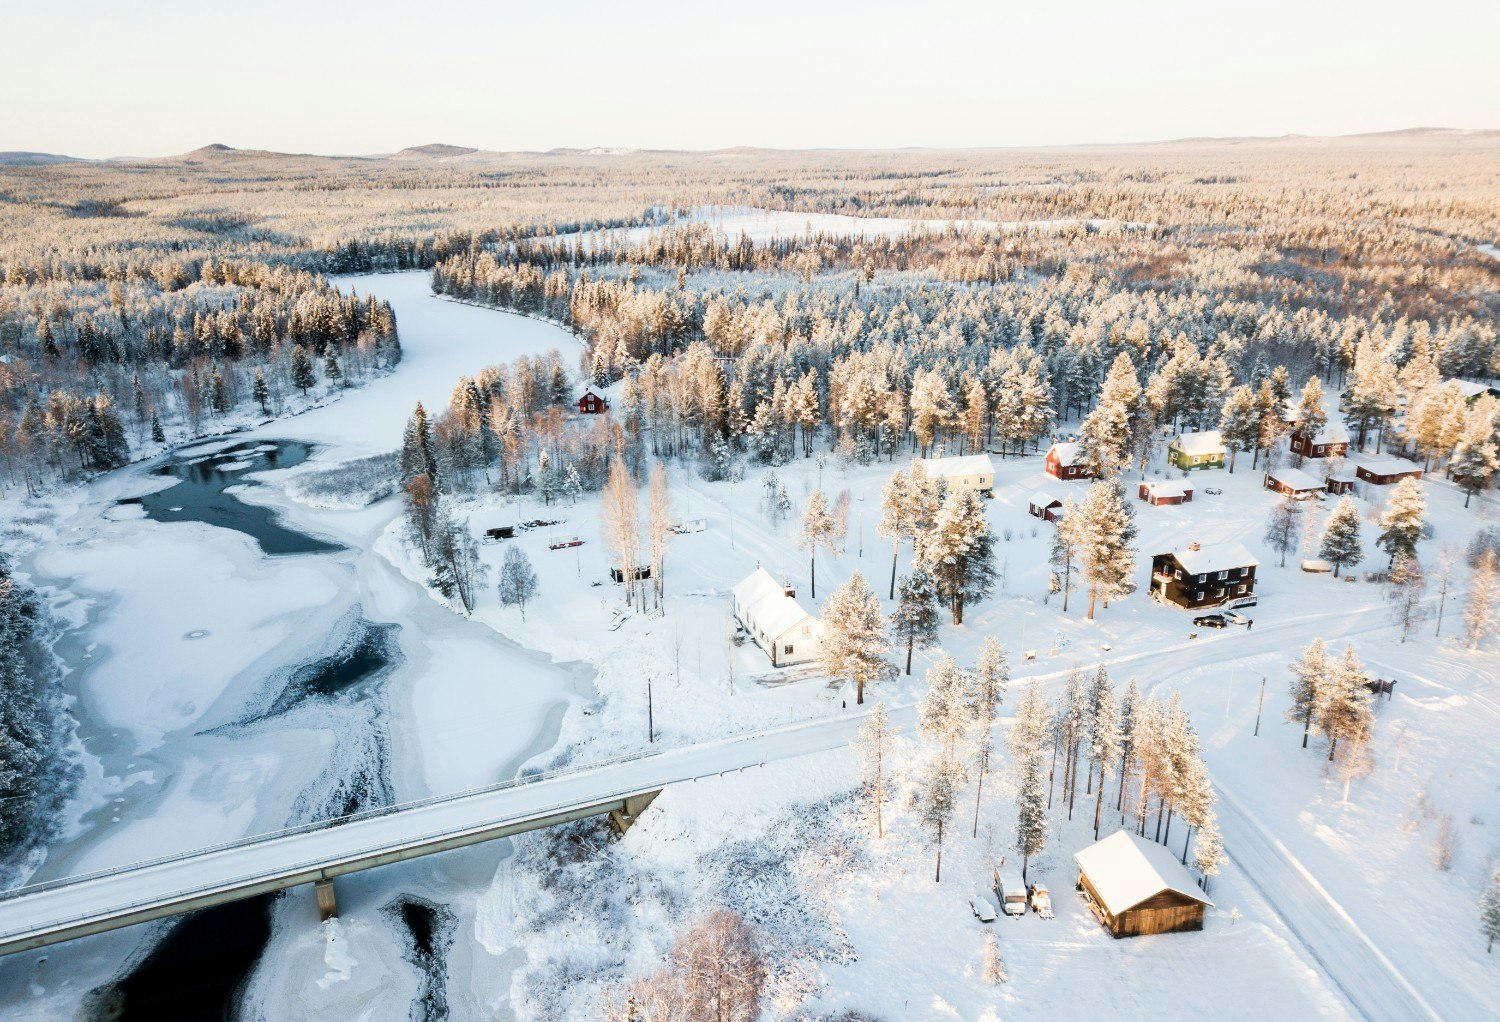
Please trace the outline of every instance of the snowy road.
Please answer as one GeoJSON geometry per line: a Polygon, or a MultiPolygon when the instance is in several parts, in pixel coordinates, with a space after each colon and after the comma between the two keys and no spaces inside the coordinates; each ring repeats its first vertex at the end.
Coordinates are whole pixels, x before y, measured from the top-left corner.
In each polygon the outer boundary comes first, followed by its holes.
{"type": "MultiPolygon", "coordinates": [[[[87,927],[96,932],[213,903],[311,882],[324,870],[331,876],[444,850],[465,837],[513,825],[520,831],[526,822],[604,804],[636,794],[846,745],[865,717],[853,712],[834,718],[560,773],[531,783],[501,785],[404,806],[340,824],[245,840],[193,853],[18,890],[0,900],[0,954],[83,935],[73,929],[87,927]]],[[[905,729],[915,720],[915,706],[892,710],[892,725],[905,729]]]]}
{"type": "Polygon", "coordinates": [[[1428,1004],[1394,964],[1282,842],[1264,830],[1228,792],[1220,788],[1219,821],[1228,854],[1352,1004],[1371,1022],[1408,1022],[1417,1018],[1441,1022],[1442,1017],[1428,1004]]]}

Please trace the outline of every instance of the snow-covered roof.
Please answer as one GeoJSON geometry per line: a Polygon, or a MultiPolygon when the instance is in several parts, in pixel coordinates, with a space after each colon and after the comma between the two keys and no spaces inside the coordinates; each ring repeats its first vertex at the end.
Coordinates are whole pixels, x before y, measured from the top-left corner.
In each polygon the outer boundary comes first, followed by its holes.
{"type": "Polygon", "coordinates": [[[1213,904],[1198,887],[1192,876],[1168,848],[1123,830],[1115,833],[1078,852],[1075,861],[1108,912],[1115,917],[1165,890],[1169,890],[1207,906],[1213,904]]]}
{"type": "Polygon", "coordinates": [[[1075,442],[1060,442],[1053,445],[1049,454],[1055,454],[1058,463],[1065,468],[1075,464],[1079,453],[1079,444],[1075,442]]]}
{"type": "Polygon", "coordinates": [[[1142,484],[1152,495],[1159,497],[1172,497],[1185,496],[1193,491],[1193,485],[1181,481],[1161,480],[1152,480],[1142,484]]]}
{"type": "Polygon", "coordinates": [[[1326,484],[1310,474],[1299,469],[1289,468],[1276,470],[1270,473],[1270,478],[1295,491],[1322,490],[1326,484]]]}
{"type": "Polygon", "coordinates": [[[1396,459],[1359,464],[1357,468],[1374,475],[1381,476],[1398,475],[1413,472],[1421,472],[1421,466],[1414,462],[1396,459]]]}
{"type": "Polygon", "coordinates": [[[994,466],[989,454],[954,456],[937,458],[913,459],[920,464],[929,478],[950,478],[983,475],[994,475],[994,466]]]}
{"type": "Polygon", "coordinates": [[[1203,545],[1195,550],[1189,545],[1170,552],[1189,574],[1204,574],[1241,567],[1258,566],[1258,560],[1251,555],[1244,545],[1235,541],[1203,545]]]}
{"type": "Polygon", "coordinates": [[[783,585],[775,580],[763,567],[758,569],[734,588],[733,593],[735,599],[759,629],[769,636],[776,637],[812,616],[793,598],[787,596],[783,585]]]}
{"type": "Polygon", "coordinates": [[[1030,505],[1040,508],[1046,508],[1055,504],[1059,505],[1063,504],[1061,500],[1044,491],[1036,491],[1029,499],[1030,505]]]}
{"type": "Polygon", "coordinates": [[[1465,399],[1471,399],[1495,391],[1490,385],[1461,379],[1451,379],[1445,382],[1455,384],[1465,399]]]}
{"type": "Polygon", "coordinates": [[[1313,445],[1324,445],[1344,443],[1349,443],[1349,435],[1344,423],[1336,420],[1327,420],[1312,441],[1313,445]]]}
{"type": "Polygon", "coordinates": [[[1182,433],[1173,440],[1172,444],[1184,453],[1190,455],[1223,454],[1226,449],[1219,430],[1211,431],[1188,433],[1182,433]]]}

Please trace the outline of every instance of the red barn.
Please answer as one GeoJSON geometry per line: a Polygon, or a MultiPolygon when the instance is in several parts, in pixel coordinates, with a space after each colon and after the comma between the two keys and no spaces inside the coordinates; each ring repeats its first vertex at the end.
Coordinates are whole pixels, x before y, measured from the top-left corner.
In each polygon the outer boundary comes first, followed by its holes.
{"type": "Polygon", "coordinates": [[[577,400],[579,414],[601,414],[608,410],[609,405],[605,398],[597,394],[591,389],[587,389],[577,400]]]}

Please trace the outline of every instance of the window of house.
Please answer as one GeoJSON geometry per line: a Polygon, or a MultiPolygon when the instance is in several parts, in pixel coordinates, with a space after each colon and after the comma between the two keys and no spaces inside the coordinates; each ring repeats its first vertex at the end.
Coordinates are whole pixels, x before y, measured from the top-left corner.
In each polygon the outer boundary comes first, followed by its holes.
{"type": "Polygon", "coordinates": [[[806,636],[811,634],[811,630],[810,625],[804,625],[802,628],[802,634],[806,636]]]}
{"type": "Polygon", "coordinates": [[[1242,584],[1237,587],[1238,594],[1244,594],[1247,590],[1247,585],[1242,584]]]}
{"type": "Polygon", "coordinates": [[[1201,584],[1206,581],[1207,578],[1206,574],[1199,574],[1197,577],[1197,583],[1201,584]]]}
{"type": "Polygon", "coordinates": [[[1194,596],[1195,601],[1201,601],[1204,597],[1203,591],[1197,591],[1194,596]]]}
{"type": "Polygon", "coordinates": [[[1218,572],[1217,577],[1218,580],[1225,580],[1228,576],[1228,572],[1229,571],[1226,570],[1218,572]]]}
{"type": "Polygon", "coordinates": [[[1182,577],[1182,573],[1180,569],[1173,570],[1173,578],[1180,581],[1182,577]]]}
{"type": "Polygon", "coordinates": [[[793,654],[794,648],[792,645],[783,645],[783,655],[789,655],[793,654]]]}

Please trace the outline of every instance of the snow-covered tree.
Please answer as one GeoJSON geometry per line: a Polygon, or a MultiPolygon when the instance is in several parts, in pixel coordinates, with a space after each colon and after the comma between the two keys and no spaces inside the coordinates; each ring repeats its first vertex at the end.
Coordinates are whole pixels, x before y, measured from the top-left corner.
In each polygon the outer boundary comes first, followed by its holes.
{"type": "Polygon", "coordinates": [[[918,728],[920,733],[937,748],[939,757],[956,762],[958,748],[965,740],[973,724],[972,712],[967,700],[969,681],[966,672],[960,669],[951,656],[943,654],[926,673],[927,689],[918,707],[918,728]]]}
{"type": "Polygon", "coordinates": [[[811,596],[816,599],[816,552],[820,546],[827,548],[831,553],[834,549],[835,519],[828,509],[825,496],[821,490],[814,490],[809,496],[802,519],[801,530],[797,543],[798,549],[807,550],[810,556],[811,596]]]}
{"type": "Polygon", "coordinates": [[[1396,557],[1388,576],[1385,595],[1391,604],[1394,618],[1401,628],[1401,642],[1405,642],[1412,630],[1418,627],[1425,618],[1426,606],[1424,599],[1426,588],[1426,577],[1421,565],[1413,555],[1401,554],[1396,557]]]}
{"type": "Polygon", "coordinates": [[[913,648],[919,645],[924,649],[936,643],[939,633],[940,617],[937,604],[937,590],[932,578],[922,566],[917,565],[910,574],[902,577],[899,587],[899,603],[891,618],[893,633],[898,643],[906,642],[905,674],[911,676],[913,648]]]}
{"type": "Polygon", "coordinates": [[[611,462],[605,486],[601,494],[600,523],[604,543],[626,586],[626,603],[633,603],[637,584],[635,569],[639,566],[639,510],[636,480],[622,458],[617,455],[611,462]]]}
{"type": "Polygon", "coordinates": [[[1286,712],[1287,723],[1301,724],[1303,728],[1302,747],[1306,749],[1316,715],[1331,674],[1332,668],[1322,638],[1316,638],[1302,650],[1301,657],[1290,665],[1293,677],[1290,691],[1291,703],[1286,712]]]}
{"type": "Polygon", "coordinates": [[[1493,550],[1485,550],[1472,570],[1468,597],[1465,613],[1465,639],[1470,649],[1478,649],[1481,643],[1495,631],[1497,598],[1500,598],[1500,564],[1493,550]]]}
{"type": "Polygon", "coordinates": [[[1060,518],[1053,535],[1049,559],[1051,571],[1051,592],[1061,592],[1063,599],[1063,613],[1067,611],[1069,594],[1077,587],[1074,578],[1078,558],[1079,544],[1074,535],[1075,529],[1066,523],[1077,515],[1077,506],[1070,497],[1065,499],[1060,518]]]}
{"type": "Polygon", "coordinates": [[[513,546],[507,548],[502,564],[498,584],[498,595],[502,605],[519,607],[524,623],[526,606],[539,592],[538,578],[529,559],[520,548],[513,546]]]}
{"type": "Polygon", "coordinates": [[[1088,620],[1093,620],[1096,603],[1101,602],[1106,606],[1113,599],[1122,598],[1134,590],[1135,561],[1133,543],[1136,533],[1134,514],[1119,483],[1107,480],[1096,480],[1090,487],[1076,514],[1063,517],[1060,527],[1067,528],[1078,547],[1080,575],[1089,592],[1088,620]]]}
{"type": "Polygon", "coordinates": [[[1194,855],[1194,865],[1203,876],[1203,889],[1208,892],[1210,878],[1218,874],[1225,858],[1222,840],[1215,817],[1210,815],[1199,830],[1194,855]]]}
{"type": "Polygon", "coordinates": [[[1087,726],[1090,757],[1090,784],[1094,763],[1099,767],[1094,824],[1095,840],[1099,837],[1100,826],[1106,778],[1115,770],[1115,761],[1121,750],[1121,740],[1113,684],[1105,667],[1100,664],[1089,687],[1089,707],[1087,726]]]}
{"type": "Polygon", "coordinates": [[[1345,495],[1334,509],[1327,522],[1322,537],[1320,552],[1322,558],[1334,565],[1334,576],[1338,577],[1342,567],[1359,563],[1364,555],[1361,539],[1361,522],[1359,510],[1352,498],[1345,495]]]}
{"type": "Polygon", "coordinates": [[[1285,567],[1287,554],[1298,549],[1301,541],[1302,521],[1302,505],[1288,497],[1278,502],[1273,508],[1267,522],[1263,538],[1267,545],[1280,554],[1280,566],[1285,567]]]}
{"type": "Polygon", "coordinates": [[[962,624],[965,607],[991,594],[995,584],[993,539],[980,495],[971,490],[963,490],[951,494],[944,500],[931,529],[920,538],[919,557],[936,583],[939,594],[950,607],[954,625],[962,624]]]}
{"type": "Polygon", "coordinates": [[[1485,937],[1487,954],[1492,952],[1494,942],[1500,937],[1500,871],[1495,871],[1489,878],[1481,895],[1479,906],[1480,926],[1481,934],[1485,937]]]}
{"type": "Polygon", "coordinates": [[[1119,779],[1116,810],[1120,812],[1124,823],[1124,797],[1130,774],[1131,765],[1134,761],[1137,732],[1144,706],[1144,700],[1133,676],[1128,682],[1120,704],[1117,727],[1120,747],[1119,779]]]}
{"type": "Polygon", "coordinates": [[[1327,415],[1324,405],[1324,393],[1321,382],[1317,376],[1313,376],[1305,383],[1292,417],[1297,421],[1297,428],[1312,444],[1327,422],[1327,415]]]}
{"type": "Polygon", "coordinates": [[[419,400],[404,430],[400,462],[401,482],[404,486],[418,475],[425,474],[434,490],[438,489],[438,467],[428,417],[424,407],[419,400]]]}
{"type": "Polygon", "coordinates": [[[981,978],[988,985],[995,986],[1008,981],[1008,976],[996,935],[990,931],[986,936],[982,951],[981,978]]]}
{"type": "Polygon", "coordinates": [[[1326,683],[1319,695],[1316,717],[1320,731],[1329,744],[1329,761],[1334,760],[1341,740],[1346,746],[1367,741],[1373,726],[1373,715],[1370,705],[1370,695],[1367,688],[1368,674],[1350,645],[1340,660],[1333,664],[1326,683]]]}
{"type": "Polygon", "coordinates": [[[884,704],[877,701],[858,731],[852,743],[861,756],[864,778],[864,798],[867,811],[873,816],[877,830],[877,837],[883,838],[883,807],[888,798],[886,762],[889,756],[894,736],[884,704]]]}
{"type": "Polygon", "coordinates": [[[865,686],[887,674],[892,669],[886,658],[885,623],[877,597],[871,592],[861,573],[855,572],[846,583],[834,591],[823,604],[824,633],[820,659],[822,669],[832,677],[852,681],[856,686],[858,704],[863,704],[865,686]]]}
{"type": "Polygon", "coordinates": [[[975,731],[975,766],[976,788],[973,836],[977,837],[977,828],[985,780],[990,770],[993,751],[993,730],[1006,685],[1009,679],[1009,669],[1004,647],[992,636],[988,636],[985,641],[975,666],[968,674],[968,686],[966,698],[975,731]]]}
{"type": "Polygon", "coordinates": [[[1232,390],[1225,404],[1219,424],[1222,440],[1230,453],[1229,470],[1233,474],[1237,453],[1255,450],[1259,444],[1261,425],[1261,410],[1255,394],[1249,386],[1241,385],[1232,390]]]}
{"type": "Polygon", "coordinates": [[[1030,859],[1041,853],[1046,844],[1046,802],[1042,782],[1042,760],[1039,754],[1026,756],[1022,763],[1020,783],[1017,798],[1018,813],[1014,848],[1022,857],[1022,876],[1025,881],[1030,859]]]}
{"type": "Polygon", "coordinates": [[[890,581],[889,598],[895,599],[899,545],[902,539],[913,535],[910,525],[914,505],[910,475],[897,468],[882,488],[882,515],[876,527],[877,535],[892,540],[892,564],[890,581]]]}
{"type": "Polygon", "coordinates": [[[958,781],[958,767],[956,762],[939,755],[927,763],[921,778],[919,816],[923,826],[931,835],[936,848],[935,882],[941,881],[942,844],[945,830],[955,811],[958,781]]]}
{"type": "Polygon", "coordinates": [[[1495,441],[1495,428],[1493,422],[1480,415],[1469,415],[1461,437],[1456,444],[1449,467],[1450,474],[1458,481],[1465,494],[1465,507],[1467,508],[1473,495],[1490,486],[1500,468],[1500,450],[1495,441]]]}
{"type": "Polygon", "coordinates": [[[1400,480],[1394,488],[1380,519],[1381,533],[1376,543],[1389,555],[1389,563],[1393,565],[1398,557],[1415,558],[1417,544],[1426,523],[1427,504],[1421,481],[1408,477],[1400,480]]]}

